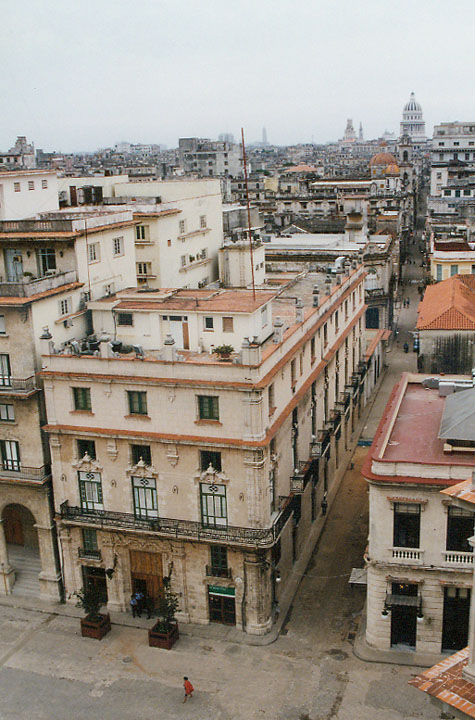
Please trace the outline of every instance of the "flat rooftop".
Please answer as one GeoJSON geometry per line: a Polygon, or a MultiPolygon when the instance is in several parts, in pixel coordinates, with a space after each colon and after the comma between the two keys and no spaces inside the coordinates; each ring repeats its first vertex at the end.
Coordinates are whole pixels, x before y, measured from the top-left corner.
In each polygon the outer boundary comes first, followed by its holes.
{"type": "Polygon", "coordinates": [[[447,477],[446,465],[473,468],[475,461],[475,454],[471,452],[444,452],[444,440],[438,438],[446,397],[440,397],[438,389],[425,389],[420,382],[427,375],[420,375],[418,381],[413,380],[405,374],[392,392],[365,463],[363,473],[367,478],[387,482],[401,482],[446,485],[453,485],[460,482],[463,476],[458,475],[452,479],[447,477]],[[374,463],[389,463],[387,474],[383,470],[384,465],[373,471],[374,463]]]}

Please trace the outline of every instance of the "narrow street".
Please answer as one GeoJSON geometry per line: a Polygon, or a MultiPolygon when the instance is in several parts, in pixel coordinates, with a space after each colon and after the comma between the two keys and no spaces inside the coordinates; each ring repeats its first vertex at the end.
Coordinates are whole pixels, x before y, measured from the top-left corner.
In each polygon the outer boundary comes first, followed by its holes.
{"type": "MultiPolygon", "coordinates": [[[[148,647],[144,629],[114,625],[110,634],[100,642],[80,637],[78,618],[4,605],[0,609],[0,719],[83,720],[98,717],[108,720],[173,720],[177,718],[204,720],[252,720],[263,717],[272,720],[410,720],[439,718],[438,710],[429,705],[426,697],[406,684],[418,668],[360,661],[353,653],[353,643],[363,612],[365,592],[361,587],[350,588],[348,581],[352,568],[362,567],[368,532],[368,506],[366,485],[359,471],[369,448],[358,446],[327,519],[325,529],[309,563],[279,638],[272,645],[257,647],[184,634],[172,652],[148,647]],[[188,675],[196,689],[193,699],[182,705],[182,677],[188,675]]],[[[416,371],[417,355],[412,348],[421,273],[418,231],[416,242],[409,247],[412,263],[404,265],[404,281],[416,281],[402,286],[395,313],[399,332],[387,354],[388,369],[372,405],[363,430],[364,438],[372,438],[394,383],[404,370],[416,371]],[[409,308],[402,307],[401,299],[409,298],[409,308]],[[403,350],[404,341],[411,347],[406,355],[403,350]]]]}

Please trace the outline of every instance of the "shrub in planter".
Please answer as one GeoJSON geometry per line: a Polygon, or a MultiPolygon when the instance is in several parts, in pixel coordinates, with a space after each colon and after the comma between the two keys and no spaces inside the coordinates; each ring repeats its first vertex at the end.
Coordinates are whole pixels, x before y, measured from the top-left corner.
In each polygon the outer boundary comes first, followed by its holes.
{"type": "Polygon", "coordinates": [[[221,360],[224,360],[229,359],[230,355],[234,352],[234,347],[228,344],[224,344],[219,346],[215,347],[213,352],[218,355],[221,360]]]}
{"type": "Polygon", "coordinates": [[[76,606],[84,610],[85,614],[85,618],[81,619],[81,632],[82,636],[100,640],[111,630],[110,614],[100,614],[100,609],[104,603],[102,595],[95,587],[83,587],[81,591],[74,593],[78,599],[76,606]]]}
{"type": "Polygon", "coordinates": [[[179,600],[177,595],[171,591],[169,576],[163,579],[164,587],[163,592],[159,600],[157,610],[158,620],[148,632],[149,638],[149,646],[165,649],[170,649],[179,637],[178,626],[175,615],[179,605],[179,600]]]}

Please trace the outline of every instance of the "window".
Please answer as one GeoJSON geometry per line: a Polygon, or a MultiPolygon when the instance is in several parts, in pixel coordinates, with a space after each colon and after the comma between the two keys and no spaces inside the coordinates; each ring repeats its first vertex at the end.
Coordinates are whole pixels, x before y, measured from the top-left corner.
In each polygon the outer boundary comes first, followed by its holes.
{"type": "Polygon", "coordinates": [[[127,391],[128,405],[129,413],[134,414],[147,415],[147,396],[146,392],[142,391],[127,391]]]}
{"type": "Polygon", "coordinates": [[[210,545],[210,568],[212,576],[221,577],[228,577],[228,566],[227,549],[225,546],[217,545],[210,545]]]}
{"type": "Polygon", "coordinates": [[[109,296],[114,294],[115,290],[115,286],[114,281],[103,286],[103,292],[105,296],[109,296]]]}
{"type": "Polygon", "coordinates": [[[91,397],[90,388],[76,387],[72,387],[73,393],[74,409],[81,411],[91,411],[92,408],[91,403],[91,397]]]}
{"type": "Polygon", "coordinates": [[[88,263],[98,262],[100,259],[100,244],[98,242],[88,245],[88,263]]]}
{"type": "Polygon", "coordinates": [[[45,179],[44,178],[41,182],[41,185],[42,189],[47,189],[48,187],[48,181],[45,179]]]}
{"type": "Polygon", "coordinates": [[[20,182],[14,182],[14,192],[20,192],[21,190],[20,182]]]}
{"type": "Polygon", "coordinates": [[[291,385],[294,386],[296,382],[296,361],[294,358],[291,362],[291,385]]]}
{"type": "Polygon", "coordinates": [[[136,239],[139,240],[144,240],[146,237],[145,226],[136,226],[136,239]]]}
{"type": "Polygon", "coordinates": [[[473,552],[472,546],[468,542],[468,538],[474,535],[474,520],[475,516],[472,512],[456,507],[448,507],[446,549],[450,550],[466,552],[473,552]]]}
{"type": "Polygon", "coordinates": [[[7,387],[11,386],[11,371],[9,355],[7,354],[0,354],[0,386],[7,387]]]}
{"type": "Polygon", "coordinates": [[[436,279],[437,281],[441,281],[442,280],[443,272],[443,268],[442,264],[437,264],[436,267],[436,279]]]}
{"type": "Polygon", "coordinates": [[[82,531],[83,546],[83,550],[86,554],[89,553],[95,555],[98,553],[97,532],[94,528],[83,528],[82,531]]]}
{"type": "Polygon", "coordinates": [[[123,236],[112,239],[114,240],[113,241],[113,255],[115,256],[119,256],[123,255],[124,251],[124,240],[123,236]]]}
{"type": "Polygon", "coordinates": [[[32,180],[28,181],[28,190],[31,191],[35,189],[35,185],[34,181],[30,181],[32,180]]]}
{"type": "Polygon", "coordinates": [[[394,522],[393,545],[395,547],[419,548],[420,538],[420,505],[415,503],[396,503],[394,505],[394,522]]]}
{"type": "Polygon", "coordinates": [[[137,262],[136,265],[137,270],[137,274],[138,276],[143,275],[150,275],[151,273],[151,262],[137,262]]]}
{"type": "Polygon", "coordinates": [[[96,449],[94,440],[84,439],[77,439],[77,444],[78,458],[81,459],[87,454],[92,460],[96,460],[96,449]]]}
{"type": "Polygon", "coordinates": [[[323,327],[323,341],[324,347],[326,347],[328,343],[328,330],[327,323],[325,323],[323,327]]]}
{"type": "Polygon", "coordinates": [[[134,509],[134,514],[136,518],[158,518],[158,510],[156,484],[156,479],[142,477],[144,478],[132,477],[134,509]]]}
{"type": "Polygon", "coordinates": [[[212,420],[219,420],[219,398],[216,396],[198,396],[198,407],[199,419],[212,420]]]}
{"type": "Polygon", "coordinates": [[[233,317],[223,317],[222,320],[222,326],[223,332],[232,332],[234,331],[233,324],[233,317]]]}
{"type": "Polygon", "coordinates": [[[311,362],[313,362],[315,358],[315,336],[313,336],[310,341],[310,348],[311,362]]]}
{"type": "Polygon", "coordinates": [[[186,231],[186,221],[184,220],[180,220],[179,223],[179,234],[184,234],[186,231]]]}
{"type": "Polygon", "coordinates": [[[226,489],[224,485],[200,483],[201,509],[201,516],[203,527],[226,528],[227,524],[226,489]]]}
{"type": "Polygon", "coordinates": [[[186,255],[182,255],[181,258],[181,265],[182,267],[186,266],[187,262],[187,257],[186,255]]]}
{"type": "Polygon", "coordinates": [[[101,478],[101,474],[97,472],[89,472],[79,471],[78,474],[79,489],[81,508],[87,510],[103,510],[103,499],[101,478]]]}
{"type": "Polygon", "coordinates": [[[300,353],[299,358],[299,374],[302,375],[303,373],[304,366],[304,362],[303,353],[300,353]]]}
{"type": "Polygon", "coordinates": [[[213,317],[205,317],[204,320],[204,329],[207,330],[213,330],[214,326],[214,324],[213,317]]]}
{"type": "Polygon", "coordinates": [[[117,324],[120,326],[133,326],[133,314],[131,313],[120,313],[119,311],[117,318],[117,324]]]}
{"type": "Polygon", "coordinates": [[[6,421],[13,422],[15,419],[14,410],[14,406],[10,404],[0,403],[0,421],[6,421]]]}
{"type": "Polygon", "coordinates": [[[453,276],[458,274],[458,264],[452,264],[454,265],[450,265],[450,276],[453,276]]]}
{"type": "Polygon", "coordinates": [[[475,274],[475,264],[472,264],[471,267],[471,274],[475,274]]]}
{"type": "Polygon", "coordinates": [[[203,229],[207,227],[207,222],[206,215],[202,215],[204,216],[200,216],[200,228],[203,229]]]}
{"type": "Polygon", "coordinates": [[[56,270],[56,256],[54,248],[39,248],[37,251],[37,263],[38,273],[40,277],[46,275],[46,272],[56,270]]]}
{"type": "Polygon", "coordinates": [[[210,464],[215,471],[221,472],[222,468],[221,457],[221,452],[218,451],[202,450],[200,452],[200,468],[202,472],[206,471],[209,468],[210,464]]]}
{"type": "Polygon", "coordinates": [[[133,444],[135,445],[131,445],[131,459],[132,465],[136,465],[138,463],[142,460],[146,465],[151,466],[152,462],[151,453],[151,447],[148,445],[137,445],[133,444]]]}
{"type": "Polygon", "coordinates": [[[20,471],[21,467],[20,460],[19,443],[15,441],[2,440],[0,443],[0,451],[3,469],[6,471],[20,471]]]}
{"type": "Polygon", "coordinates": [[[5,317],[4,315],[0,315],[0,335],[5,335],[6,333],[5,317]]]}

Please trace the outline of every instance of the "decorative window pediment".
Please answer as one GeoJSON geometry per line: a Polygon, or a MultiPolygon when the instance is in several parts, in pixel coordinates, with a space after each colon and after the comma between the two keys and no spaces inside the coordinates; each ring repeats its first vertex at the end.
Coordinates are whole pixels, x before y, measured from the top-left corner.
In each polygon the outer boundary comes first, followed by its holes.
{"type": "Polygon", "coordinates": [[[199,480],[200,482],[207,483],[212,485],[219,484],[228,483],[229,479],[223,471],[218,471],[210,464],[207,469],[201,472],[200,471],[195,475],[195,479],[199,480]]]}
{"type": "Polygon", "coordinates": [[[158,478],[158,472],[153,465],[147,465],[141,457],[140,459],[135,465],[131,465],[127,468],[126,473],[128,476],[132,476],[136,478],[158,478]]]}
{"type": "Polygon", "coordinates": [[[101,473],[104,467],[95,459],[93,460],[86,452],[83,457],[78,460],[77,462],[72,464],[74,468],[80,471],[87,472],[97,472],[101,473]]]}

